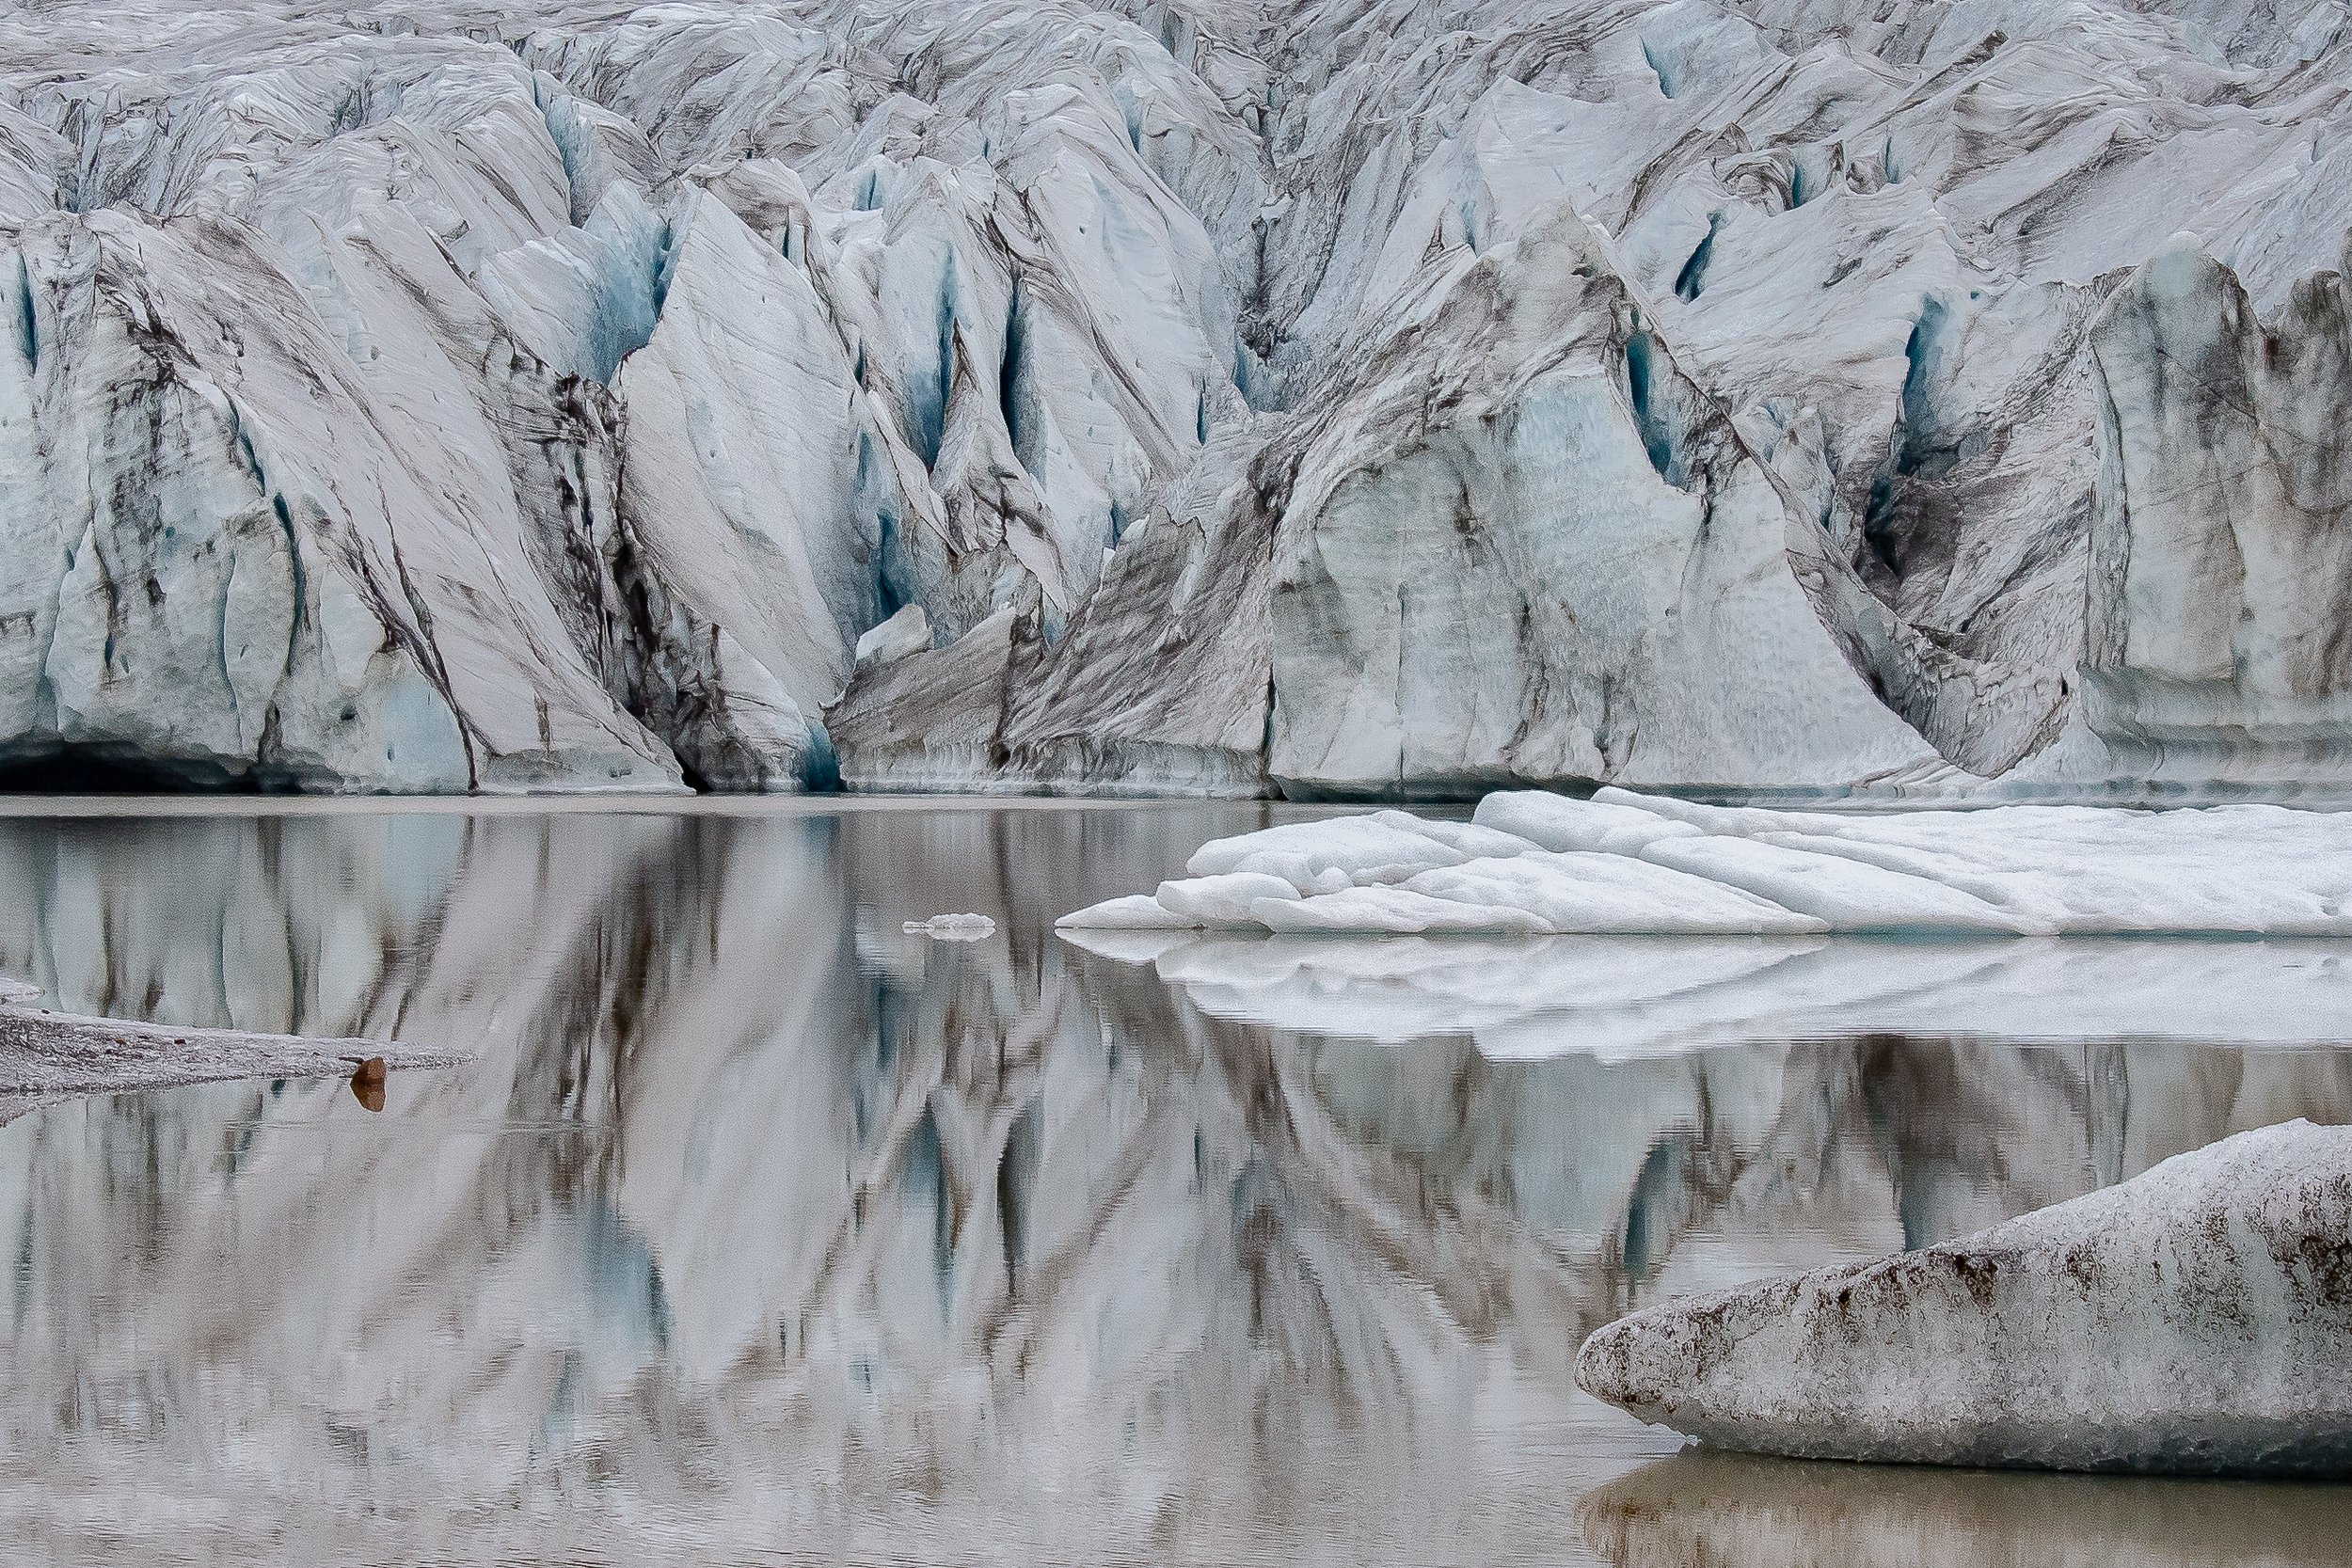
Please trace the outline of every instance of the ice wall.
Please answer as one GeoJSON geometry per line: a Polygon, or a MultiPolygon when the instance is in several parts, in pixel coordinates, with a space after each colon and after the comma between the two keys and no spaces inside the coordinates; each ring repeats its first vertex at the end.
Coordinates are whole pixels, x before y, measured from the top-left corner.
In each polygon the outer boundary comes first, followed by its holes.
{"type": "Polygon", "coordinates": [[[0,764],[302,789],[970,788],[1408,797],[1567,779],[1685,786],[2091,789],[2338,782],[2344,759],[2343,481],[2341,284],[2352,35],[2339,8],[2080,5],[1479,4],[1440,13],[1395,0],[780,6],[305,8],[262,0],[163,7],[66,0],[0,24],[0,764]],[[914,606],[929,639],[854,657],[862,635],[914,606]]]}

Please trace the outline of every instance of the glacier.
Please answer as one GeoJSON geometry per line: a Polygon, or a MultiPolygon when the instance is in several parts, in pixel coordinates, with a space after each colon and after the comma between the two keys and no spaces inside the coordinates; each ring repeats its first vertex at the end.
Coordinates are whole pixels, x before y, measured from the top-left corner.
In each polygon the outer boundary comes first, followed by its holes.
{"type": "Polygon", "coordinates": [[[2344,1215],[2352,1197],[2352,1132],[2298,1120],[2239,1134],[2169,1160],[2120,1185],[2047,1208],[1949,1243],[1865,1265],[1839,1266],[1644,1309],[1597,1331],[1579,1353],[1576,1376],[1587,1391],[1723,1447],[1811,1457],[2071,1469],[2341,1476],[2352,1460],[2352,1274],[2345,1265],[2344,1215]]]}
{"type": "Polygon", "coordinates": [[[2352,214],[2352,10],[2227,0],[1479,0],[1441,9],[1385,0],[804,0],[796,4],[57,0],[0,14],[0,768],[18,781],[359,792],[859,789],[1451,800],[1519,785],[2167,800],[2352,786],[2352,450],[2333,416],[2352,388],[2352,317],[2340,271],[2352,214]]]}

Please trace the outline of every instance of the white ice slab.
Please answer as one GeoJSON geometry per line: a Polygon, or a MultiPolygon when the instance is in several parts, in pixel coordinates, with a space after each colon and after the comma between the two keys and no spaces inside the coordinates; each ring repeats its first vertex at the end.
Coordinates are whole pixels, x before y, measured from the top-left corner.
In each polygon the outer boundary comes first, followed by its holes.
{"type": "Polygon", "coordinates": [[[1864,814],[1717,807],[1606,788],[1589,801],[1529,791],[1489,796],[1470,824],[1427,820],[1396,811],[1290,824],[1206,845],[1188,863],[1194,879],[1163,883],[1156,898],[1164,922],[1127,898],[1064,916],[1064,927],[1155,924],[1332,933],[1794,934],[1809,931],[1935,935],[2122,934],[2352,937],[2352,815],[2249,805],[2155,812],[2120,808],[2025,806],[1864,814]]]}

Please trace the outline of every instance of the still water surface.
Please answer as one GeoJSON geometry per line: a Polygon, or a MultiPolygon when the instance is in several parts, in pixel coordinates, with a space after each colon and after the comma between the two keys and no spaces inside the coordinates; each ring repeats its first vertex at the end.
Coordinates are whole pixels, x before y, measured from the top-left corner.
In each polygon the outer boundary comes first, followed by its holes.
{"type": "Polygon", "coordinates": [[[1493,1061],[1461,1033],[1384,1045],[1216,1018],[1154,974],[1058,942],[1055,915],[1173,873],[1199,842],[1271,819],[1255,808],[0,818],[0,972],[37,979],[71,1007],[196,1024],[409,1037],[479,1052],[463,1069],[395,1076],[379,1115],[337,1082],[220,1085],[64,1102],[0,1125],[0,1243],[9,1260],[0,1347],[0,1533],[28,1560],[65,1562],[661,1560],[1735,1564],[2352,1562],[2352,1495],[2341,1489],[1903,1471],[1700,1455],[1577,1392],[1570,1369],[1583,1335],[1628,1307],[1687,1291],[1937,1240],[2131,1175],[2170,1153],[2287,1116],[2352,1120],[2352,1051],[1874,1035],[1617,1058],[1578,1051],[1493,1061]],[[905,936],[901,921],[968,910],[996,919],[996,936],[966,945],[905,936]]]}

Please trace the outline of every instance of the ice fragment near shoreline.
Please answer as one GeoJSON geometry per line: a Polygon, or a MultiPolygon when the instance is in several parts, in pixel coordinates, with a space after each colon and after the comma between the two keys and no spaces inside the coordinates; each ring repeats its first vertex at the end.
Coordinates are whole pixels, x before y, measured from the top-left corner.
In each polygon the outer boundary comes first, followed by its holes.
{"type": "Polygon", "coordinates": [[[372,1060],[381,1069],[452,1066],[468,1059],[461,1053],[418,1045],[354,1038],[325,1038],[170,1025],[56,1012],[33,1005],[40,990],[11,980],[0,980],[0,1121],[33,1105],[72,1096],[258,1077],[285,1078],[340,1075],[372,1060]]]}

